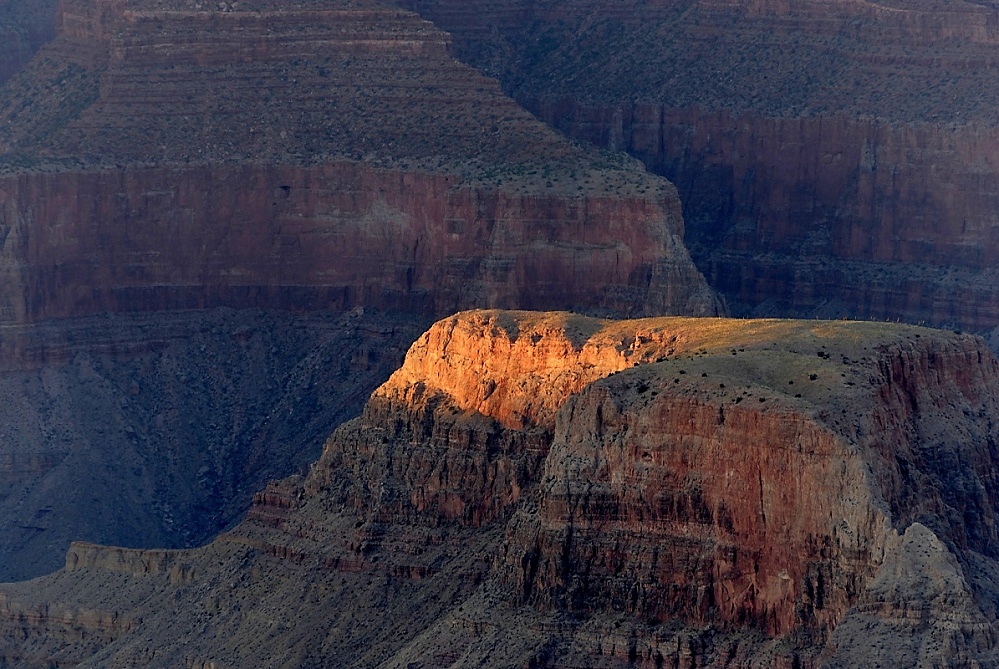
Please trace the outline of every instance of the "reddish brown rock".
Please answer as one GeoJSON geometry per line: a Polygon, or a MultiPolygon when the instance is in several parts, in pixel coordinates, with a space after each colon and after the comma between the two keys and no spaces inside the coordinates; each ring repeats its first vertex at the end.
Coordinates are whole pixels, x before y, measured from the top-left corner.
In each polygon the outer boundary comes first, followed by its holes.
{"type": "Polygon", "coordinates": [[[69,572],[79,569],[101,569],[111,572],[117,572],[135,575],[158,574],[168,573],[173,584],[194,580],[194,575],[191,565],[183,562],[190,554],[179,550],[141,550],[103,546],[81,542],[74,542],[67,553],[65,570],[69,572]]]}
{"type": "MultiPolygon", "coordinates": [[[[816,662],[824,637],[851,613],[870,582],[909,576],[884,572],[900,548],[899,535],[913,522],[923,523],[955,549],[950,560],[971,561],[995,552],[992,427],[964,417],[991,412],[991,387],[999,366],[980,340],[939,338],[933,333],[854,323],[635,321],[614,328],[577,318],[541,321],[472,314],[434,327],[412,350],[402,370],[371,398],[358,439],[349,428],[332,442],[310,481],[336,480],[350,462],[371,462],[371,470],[347,470],[346,480],[363,480],[371,495],[348,496],[349,503],[383,524],[396,517],[419,523],[467,517],[452,513],[478,500],[522,502],[512,520],[497,564],[499,579],[510,586],[514,600],[588,616],[616,610],[663,623],[677,618],[727,629],[746,627],[796,639],[801,662],[816,662]],[[541,490],[525,497],[531,481],[502,479],[518,460],[501,446],[492,459],[475,440],[456,439],[455,425],[483,425],[481,416],[494,416],[507,427],[552,425],[544,402],[563,403],[543,467],[533,474],[541,490]],[[592,376],[626,368],[569,396],[559,383],[578,365],[592,376]],[[396,410],[380,408],[382,398],[403,396],[418,414],[384,432],[396,410]],[[521,388],[535,410],[511,410],[502,382],[521,388]],[[533,386],[532,378],[551,377],[552,347],[561,340],[565,365],[551,382],[533,386]],[[488,488],[480,489],[475,472],[490,472],[488,488]],[[975,464],[965,469],[946,465],[949,459],[975,464]],[[606,366],[585,361],[597,351],[606,366]]],[[[967,594],[960,607],[970,621],[982,620],[988,604],[975,598],[970,580],[961,580],[967,594]]],[[[966,630],[979,646],[991,644],[988,629],[973,621],[966,630]]],[[[922,613],[931,619],[951,614],[931,606],[922,613]]],[[[493,429],[494,443],[517,443],[493,429]]]]}
{"type": "Polygon", "coordinates": [[[459,177],[374,168],[351,161],[309,168],[255,167],[152,168],[110,172],[27,175],[0,179],[5,236],[0,265],[6,277],[2,313],[6,323],[22,323],[108,311],[186,309],[225,306],[309,310],[370,306],[437,314],[473,305],[547,307],[559,305],[621,313],[712,310],[716,306],[676,236],[682,230],[678,212],[652,199],[511,194],[462,185],[459,177]]]}
{"type": "MultiPolygon", "coordinates": [[[[999,363],[978,338],[911,327],[864,323],[663,318],[612,323],[563,313],[467,312],[436,324],[411,350],[403,367],[373,395],[363,416],[340,427],[307,477],[269,485],[244,523],[203,549],[178,553],[75,546],[63,572],[0,592],[24,608],[44,604],[126,612],[142,625],[116,634],[98,655],[103,666],[170,666],[183,658],[241,666],[265,662],[288,667],[323,661],[344,666],[450,666],[460,661],[486,666],[874,666],[891,652],[944,666],[992,665],[996,660],[994,580],[997,559],[995,429],[984,417],[995,413],[999,363]],[[176,564],[193,578],[170,580],[176,564]],[[511,388],[526,390],[526,403],[511,388]]],[[[29,642],[38,658],[87,651],[43,630],[29,642]]],[[[3,621],[3,652],[13,657],[26,647],[3,621]]]]}
{"type": "Polygon", "coordinates": [[[997,31],[992,9],[974,2],[641,2],[462,2],[409,0],[405,2],[452,33],[459,55],[502,80],[506,89],[542,118],[573,137],[633,154],[677,185],[688,224],[687,242],[699,267],[737,312],[745,314],[896,319],[984,330],[999,324],[999,280],[993,266],[999,187],[994,162],[998,100],[988,72],[994,68],[997,31]]]}
{"type": "Polygon", "coordinates": [[[203,308],[216,305],[307,310],[369,306],[441,315],[473,306],[573,309],[617,313],[715,313],[721,309],[683,249],[680,205],[672,188],[629,161],[573,146],[502,95],[496,84],[447,55],[448,37],[415,15],[369,2],[321,8],[305,1],[286,6],[242,2],[237,9],[192,10],[182,3],[65,0],[60,10],[60,35],[0,96],[3,210],[0,267],[5,279],[0,314],[12,324],[105,311],[203,308]]]}

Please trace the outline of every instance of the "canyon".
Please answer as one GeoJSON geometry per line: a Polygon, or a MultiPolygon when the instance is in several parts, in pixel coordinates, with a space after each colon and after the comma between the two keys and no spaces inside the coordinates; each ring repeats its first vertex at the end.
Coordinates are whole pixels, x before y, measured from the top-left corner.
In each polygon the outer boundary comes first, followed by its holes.
{"type": "Polygon", "coordinates": [[[453,34],[458,55],[503,81],[504,89],[543,119],[572,137],[632,154],[677,185],[684,207],[688,245],[699,267],[737,315],[890,319],[985,331],[999,324],[995,266],[997,191],[996,89],[991,77],[998,34],[991,2],[725,2],[714,0],[596,2],[406,0],[402,1],[453,34]]]}
{"type": "Polygon", "coordinates": [[[988,80],[999,32],[989,3],[820,2],[428,0],[76,0],[20,5],[0,3],[0,234],[0,582],[0,612],[0,667],[704,667],[999,667],[997,433],[999,362],[980,336],[999,326],[995,269],[995,89],[988,80]],[[722,319],[729,312],[742,316],[806,316],[814,320],[722,319]],[[947,326],[941,330],[880,322],[888,319],[947,326]]]}
{"type": "Polygon", "coordinates": [[[57,35],[0,90],[0,394],[0,453],[2,473],[0,580],[31,578],[56,569],[71,539],[165,550],[202,545],[238,519],[265,481],[297,472],[319,456],[323,441],[336,425],[359,412],[367,396],[400,362],[409,345],[435,318],[470,307],[567,308],[601,315],[714,314],[725,311],[682,245],[683,221],[675,188],[631,159],[571,144],[501,93],[499,85],[450,57],[448,36],[414,14],[376,2],[250,2],[205,8],[181,1],[64,0],[58,7],[57,35]]]}
{"type": "Polygon", "coordinates": [[[994,666],[997,660],[995,569],[997,560],[994,414],[999,363],[980,338],[909,326],[857,322],[659,318],[612,322],[568,313],[471,311],[439,321],[414,343],[399,370],[371,395],[361,416],[338,427],[307,474],[273,482],[257,495],[246,519],[202,549],[154,552],[74,542],[60,572],[27,583],[0,585],[0,657],[13,666],[197,667],[628,666],[994,666]]]}
{"type": "MultiPolygon", "coordinates": [[[[686,242],[698,267],[737,315],[887,319],[987,332],[999,325],[995,269],[996,98],[990,77],[997,34],[989,3],[932,1],[902,4],[889,2],[721,2],[717,0],[585,2],[506,0],[398,0],[395,5],[417,12],[451,34],[454,54],[502,82],[504,90],[550,125],[579,140],[631,154],[678,186],[687,223],[686,242]]],[[[225,140],[230,147],[261,144],[228,127],[225,140]]],[[[124,136],[141,146],[153,137],[147,130],[124,136]]],[[[227,114],[226,94],[209,102],[227,114]]],[[[372,151],[360,131],[358,151],[372,151]]],[[[201,100],[193,105],[193,119],[204,106],[201,100]]],[[[413,137],[422,123],[403,133],[413,137]]]]}

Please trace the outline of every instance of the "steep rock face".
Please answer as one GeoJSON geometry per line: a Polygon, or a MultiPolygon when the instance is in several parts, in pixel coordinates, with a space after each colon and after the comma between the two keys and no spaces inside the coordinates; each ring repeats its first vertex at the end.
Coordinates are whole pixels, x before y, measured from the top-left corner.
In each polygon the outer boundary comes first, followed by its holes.
{"type": "Polygon", "coordinates": [[[201,550],[168,553],[73,545],[64,571],[32,582],[0,587],[8,607],[73,606],[140,623],[97,650],[36,628],[28,641],[4,621],[2,654],[86,658],[79,666],[246,666],[268,662],[275,666],[560,666],[877,666],[893,649],[927,666],[991,666],[997,662],[993,575],[997,570],[995,428],[991,424],[999,364],[980,339],[918,328],[862,323],[658,319],[610,323],[568,314],[470,312],[439,322],[413,346],[402,368],[373,395],[362,417],[339,427],[310,473],[268,485],[243,523],[201,550]]]}
{"type": "Polygon", "coordinates": [[[993,263],[999,186],[995,166],[997,101],[990,77],[997,34],[992,8],[969,2],[654,2],[456,2],[427,0],[403,2],[453,33],[460,56],[503,80],[505,88],[542,118],[574,137],[633,154],[678,186],[688,225],[687,241],[700,268],[736,311],[747,314],[901,319],[985,330],[999,324],[993,263]]]}
{"type": "Polygon", "coordinates": [[[984,410],[982,393],[997,370],[994,362],[979,364],[980,345],[885,346],[877,369],[857,370],[871,360],[848,358],[855,351],[826,351],[845,372],[841,377],[831,365],[801,368],[793,356],[740,352],[732,366],[770,375],[765,384],[741,385],[744,379],[707,358],[644,367],[594,384],[567,403],[542,475],[543,500],[539,509],[516,520],[508,569],[526,599],[544,604],[591,612],[607,606],[667,620],[678,615],[705,623],[751,624],[776,634],[817,627],[835,628],[895,544],[897,531],[916,520],[932,524],[935,532],[951,544],[994,556],[996,489],[990,482],[994,444],[993,427],[971,421],[956,450],[943,436],[960,413],[932,408],[955,390],[963,411],[984,410]],[[841,387],[835,404],[827,406],[819,400],[829,382],[841,387]],[[950,459],[970,463],[957,468],[950,459]]]}
{"type": "Polygon", "coordinates": [[[7,487],[0,522],[14,537],[0,548],[0,578],[33,576],[56,565],[48,544],[68,546],[71,539],[143,547],[199,544],[232,521],[266,479],[289,474],[316,457],[319,440],[353,412],[431,318],[474,306],[565,308],[602,314],[716,313],[722,308],[682,246],[683,224],[675,188],[634,161],[571,144],[501,93],[498,84],[448,56],[449,37],[418,16],[380,2],[249,1],[203,5],[181,1],[63,0],[59,10],[59,35],[0,90],[0,376],[10,400],[0,412],[7,487]],[[367,308],[365,322],[377,324],[368,344],[347,315],[367,308]],[[303,365],[319,361],[343,372],[324,380],[303,365]],[[217,356],[209,366],[196,364],[200,346],[217,356]],[[192,342],[184,343],[181,322],[192,323],[192,342]],[[56,504],[47,502],[47,486],[60,490],[56,504]],[[17,384],[24,382],[32,392],[17,397],[17,384]],[[118,481],[136,483],[115,495],[118,481]]]}
{"type": "Polygon", "coordinates": [[[999,200],[999,179],[991,166],[997,147],[993,121],[973,121],[959,126],[853,117],[846,111],[800,118],[762,117],[749,110],[678,109],[648,105],[611,109],[565,104],[534,106],[539,115],[575,137],[628,150],[677,185],[684,203],[690,249],[709,280],[742,313],[799,316],[817,314],[827,317],[885,318],[986,329],[999,322],[994,256],[995,207],[999,200]]]}
{"type": "Polygon", "coordinates": [[[714,310],[715,303],[678,239],[683,227],[678,210],[651,199],[513,194],[463,186],[460,178],[375,168],[351,161],[307,168],[248,166],[131,169],[109,172],[75,172],[0,178],[3,241],[0,264],[6,280],[0,309],[4,322],[16,324],[104,311],[167,310],[224,306],[310,310],[367,307],[396,308],[419,313],[440,313],[475,305],[546,308],[562,305],[578,309],[629,313],[714,310]]]}

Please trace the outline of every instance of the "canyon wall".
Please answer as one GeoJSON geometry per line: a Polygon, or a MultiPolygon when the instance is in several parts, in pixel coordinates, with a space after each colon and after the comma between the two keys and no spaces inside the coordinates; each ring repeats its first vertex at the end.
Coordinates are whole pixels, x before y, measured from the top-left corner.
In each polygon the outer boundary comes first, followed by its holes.
{"type": "Polygon", "coordinates": [[[699,267],[737,313],[763,315],[888,318],[985,330],[999,324],[994,270],[997,188],[995,91],[986,73],[993,67],[997,26],[989,8],[976,3],[751,2],[565,3],[476,2],[405,2],[452,33],[459,55],[502,80],[506,89],[541,118],[575,138],[631,153],[678,186],[687,222],[687,242],[699,267]]]}
{"type": "Polygon", "coordinates": [[[272,483],[257,497],[247,519],[204,549],[166,553],[74,544],[62,573],[0,588],[7,610],[96,611],[101,620],[142,621],[119,629],[105,625],[87,642],[68,643],[55,621],[2,617],[3,657],[74,658],[70,666],[243,666],[269,662],[282,668],[331,662],[344,666],[670,666],[876,666],[880,661],[989,666],[998,659],[992,574],[999,554],[994,522],[999,503],[994,460],[995,428],[984,417],[995,411],[999,363],[979,338],[914,327],[864,323],[670,318],[611,322],[567,313],[466,312],[439,322],[413,345],[403,366],[372,395],[362,416],[339,427],[308,474],[272,483]]]}
{"type": "Polygon", "coordinates": [[[713,312],[715,302],[678,241],[683,227],[674,201],[668,209],[654,199],[520,194],[462,186],[460,177],[379,169],[350,161],[307,168],[284,166],[217,166],[20,175],[0,178],[0,228],[4,233],[0,264],[6,277],[1,316],[8,325],[111,311],[194,309],[221,306],[302,310],[349,310],[359,305],[436,315],[475,305],[539,308],[563,307],[616,313],[713,312]]]}
{"type": "Polygon", "coordinates": [[[716,313],[721,309],[682,245],[683,225],[675,189],[628,160],[573,146],[502,95],[495,82],[448,57],[448,37],[413,14],[371,3],[320,8],[304,3],[283,7],[249,2],[235,10],[191,10],[182,4],[67,0],[60,7],[60,37],[5,89],[0,104],[4,173],[0,181],[4,290],[0,314],[9,324],[107,311],[185,309],[218,306],[305,309],[347,309],[363,305],[441,315],[472,306],[563,308],[609,313],[716,313]]]}
{"type": "Polygon", "coordinates": [[[375,1],[336,2],[248,0],[200,6],[182,0],[63,0],[58,10],[58,35],[0,89],[0,385],[8,400],[0,410],[1,526],[11,539],[0,549],[0,578],[26,578],[50,571],[61,562],[49,547],[78,540],[146,548],[195,546],[234,522],[266,480],[293,473],[318,456],[321,442],[337,423],[359,412],[368,393],[397,365],[401,353],[431,319],[469,307],[567,308],[598,314],[714,314],[724,310],[682,245],[683,223],[675,188],[633,160],[572,144],[504,96],[497,83],[449,56],[450,37],[416,15],[375,1]],[[320,379],[319,368],[340,370],[320,379]]]}
{"type": "Polygon", "coordinates": [[[760,117],[745,111],[664,108],[651,105],[598,108],[564,103],[534,105],[538,115],[575,137],[627,150],[676,184],[684,204],[689,248],[711,284],[740,312],[774,315],[899,319],[983,330],[999,323],[995,265],[999,181],[993,165],[997,154],[997,132],[992,124],[903,124],[842,114],[797,118],[760,117]]]}

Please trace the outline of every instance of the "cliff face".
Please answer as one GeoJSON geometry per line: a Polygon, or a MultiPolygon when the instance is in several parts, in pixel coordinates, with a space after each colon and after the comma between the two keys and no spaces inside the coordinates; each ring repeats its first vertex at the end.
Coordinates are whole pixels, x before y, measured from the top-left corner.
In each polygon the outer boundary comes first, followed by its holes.
{"type": "Polygon", "coordinates": [[[339,427],[309,475],[270,484],[242,524],[202,550],[165,553],[74,545],[63,573],[0,589],[7,607],[76,607],[141,624],[117,631],[99,651],[7,616],[4,656],[86,657],[79,666],[243,666],[267,661],[277,666],[451,666],[459,661],[486,666],[871,666],[891,656],[941,666],[996,663],[992,580],[997,558],[994,427],[977,417],[993,415],[999,364],[980,339],[917,328],[859,323],[666,319],[608,322],[566,314],[470,312],[439,322],[413,346],[403,367],[371,397],[362,417],[339,427]]]}
{"type": "Polygon", "coordinates": [[[470,307],[566,308],[601,314],[717,313],[722,307],[682,246],[683,224],[676,189],[632,160],[573,145],[502,94],[497,83],[450,58],[448,36],[414,14],[377,2],[249,1],[199,6],[183,1],[64,0],[58,10],[58,36],[0,90],[0,383],[13,400],[0,407],[0,425],[12,425],[0,447],[12,480],[0,520],[15,536],[0,549],[0,578],[36,576],[57,564],[45,546],[77,539],[142,547],[181,547],[203,542],[235,518],[266,479],[289,474],[317,456],[319,444],[336,423],[359,411],[367,394],[398,363],[398,356],[432,318],[470,307]],[[319,361],[347,372],[319,381],[308,361],[319,361]],[[121,480],[136,482],[127,495],[113,492],[121,480]],[[27,403],[16,392],[22,381],[32,389],[27,403]],[[45,500],[49,486],[61,490],[55,505],[45,500]],[[246,332],[259,332],[258,346],[246,346],[246,332]],[[189,323],[196,335],[184,342],[181,323],[189,323]],[[212,365],[199,364],[203,350],[216,356],[212,365]]]}
{"type": "Polygon", "coordinates": [[[997,31],[990,9],[976,3],[744,2],[567,3],[479,2],[474,4],[429,0],[405,3],[451,32],[460,56],[503,80],[505,88],[542,118],[573,137],[631,153],[678,186],[687,222],[687,240],[698,266],[738,313],[761,315],[893,318],[982,329],[997,325],[994,225],[999,192],[995,166],[997,98],[986,73],[994,66],[997,31]]]}
{"type": "Polygon", "coordinates": [[[568,402],[561,416],[573,418],[558,429],[542,475],[542,500],[537,510],[520,514],[511,525],[506,572],[530,602],[592,613],[608,607],[666,621],[679,616],[702,624],[751,625],[778,636],[812,628],[834,629],[864,592],[903,528],[917,521],[930,525],[946,543],[994,555],[996,489],[986,481],[991,460],[989,426],[971,424],[958,453],[946,454],[942,427],[955,419],[927,409],[947,387],[958,388],[968,406],[978,406],[996,365],[978,363],[979,347],[962,344],[926,347],[887,345],[873,375],[856,368],[873,362],[834,348],[825,351],[837,365],[798,367],[793,356],[739,352],[734,363],[702,358],[614,376],[592,386],[568,402]],[[769,375],[765,384],[744,386],[730,366],[769,375]],[[971,471],[932,463],[953,457],[970,464],[971,471]],[[873,396],[880,400],[863,419],[857,411],[873,396]],[[962,514],[966,520],[954,526],[936,514],[962,514]],[[956,501],[954,490],[970,483],[971,497],[956,501]],[[829,380],[838,387],[835,401],[827,396],[829,380]],[[965,514],[970,507],[983,515],[965,514]]]}
{"type": "Polygon", "coordinates": [[[0,264],[6,278],[2,309],[3,321],[16,324],[104,311],[169,310],[223,306],[310,310],[373,307],[439,314],[472,305],[543,307],[562,305],[582,310],[629,313],[714,310],[715,302],[678,241],[683,227],[674,199],[669,209],[655,199],[517,194],[462,185],[459,177],[373,168],[353,161],[310,167],[266,166],[127,169],[109,172],[67,172],[0,177],[3,241],[0,264]]]}
{"type": "Polygon", "coordinates": [[[707,278],[740,312],[773,315],[885,318],[986,329],[999,322],[994,259],[997,249],[992,233],[999,196],[999,180],[991,166],[998,144],[992,121],[960,124],[900,123],[890,120],[852,117],[848,111],[798,118],[763,117],[745,110],[679,109],[650,105],[604,108],[563,103],[533,105],[540,116],[578,138],[627,150],[676,184],[685,208],[688,245],[707,278]]]}

